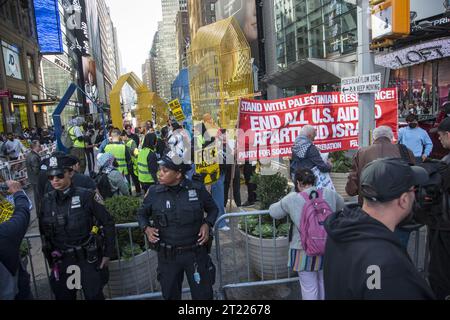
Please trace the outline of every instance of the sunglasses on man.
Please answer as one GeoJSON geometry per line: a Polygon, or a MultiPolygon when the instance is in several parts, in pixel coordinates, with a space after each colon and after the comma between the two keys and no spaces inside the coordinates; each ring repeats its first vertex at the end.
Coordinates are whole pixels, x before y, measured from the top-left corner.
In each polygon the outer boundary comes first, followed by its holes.
{"type": "Polygon", "coordinates": [[[49,175],[48,178],[49,181],[53,181],[55,177],[59,179],[63,179],[65,175],[63,172],[62,174],[54,175],[49,175]]]}

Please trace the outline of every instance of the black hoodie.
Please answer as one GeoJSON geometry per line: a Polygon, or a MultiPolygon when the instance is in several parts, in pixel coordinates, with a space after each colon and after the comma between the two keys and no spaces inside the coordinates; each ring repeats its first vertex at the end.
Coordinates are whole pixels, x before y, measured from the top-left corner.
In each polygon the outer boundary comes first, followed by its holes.
{"type": "Polygon", "coordinates": [[[407,252],[402,247],[396,234],[388,229],[385,225],[371,217],[358,206],[347,206],[341,211],[335,213],[328,218],[325,224],[328,235],[324,259],[324,282],[326,299],[387,299],[434,299],[434,295],[425,281],[416,270],[407,252]]]}

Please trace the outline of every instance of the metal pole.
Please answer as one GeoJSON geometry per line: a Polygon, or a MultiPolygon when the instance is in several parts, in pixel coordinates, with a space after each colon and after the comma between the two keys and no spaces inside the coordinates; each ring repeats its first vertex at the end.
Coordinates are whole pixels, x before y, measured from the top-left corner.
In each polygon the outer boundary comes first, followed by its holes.
{"type": "MultiPolygon", "coordinates": [[[[358,0],[358,6],[357,10],[358,20],[358,51],[357,49],[358,67],[357,74],[360,75],[374,73],[374,56],[370,49],[371,36],[370,23],[370,8],[368,0],[358,0]]],[[[359,147],[365,147],[370,145],[370,133],[375,127],[375,117],[374,112],[375,98],[373,93],[366,93],[364,94],[359,94],[359,147]]]]}

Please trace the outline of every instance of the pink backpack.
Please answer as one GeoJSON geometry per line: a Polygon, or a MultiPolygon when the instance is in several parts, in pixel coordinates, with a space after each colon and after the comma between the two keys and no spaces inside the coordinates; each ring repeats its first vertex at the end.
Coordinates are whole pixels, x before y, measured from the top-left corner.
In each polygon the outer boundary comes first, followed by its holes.
{"type": "Polygon", "coordinates": [[[318,190],[316,191],[312,191],[309,196],[306,192],[301,192],[300,195],[304,198],[305,202],[301,216],[300,227],[300,233],[302,246],[308,256],[318,256],[324,254],[327,235],[324,225],[325,219],[333,213],[333,212],[327,202],[323,198],[323,190],[318,190]]]}

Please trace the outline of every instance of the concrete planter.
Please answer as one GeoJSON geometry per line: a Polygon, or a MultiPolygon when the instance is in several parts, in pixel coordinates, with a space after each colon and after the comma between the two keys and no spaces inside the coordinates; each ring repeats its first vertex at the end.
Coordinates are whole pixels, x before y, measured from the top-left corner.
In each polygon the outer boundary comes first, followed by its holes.
{"type": "Polygon", "coordinates": [[[346,193],[345,188],[347,182],[348,176],[349,173],[341,173],[331,172],[330,175],[332,181],[337,192],[345,199],[351,198],[350,197],[350,196],[346,193]]]}
{"type": "MultiPolygon", "coordinates": [[[[250,268],[255,272],[258,277],[265,280],[280,279],[287,278],[289,270],[287,266],[288,258],[289,242],[287,237],[279,237],[275,239],[261,239],[246,233],[239,229],[238,229],[244,238],[247,238],[248,243],[250,268]]],[[[247,244],[243,244],[244,250],[247,244]]]]}
{"type": "Polygon", "coordinates": [[[159,284],[156,279],[157,259],[157,253],[152,250],[148,250],[127,261],[123,260],[123,259],[110,262],[109,267],[109,281],[104,290],[106,298],[112,298],[147,293],[154,291],[159,291],[159,284]]]}

